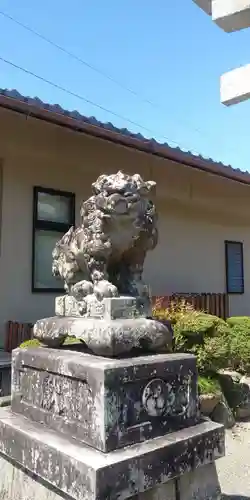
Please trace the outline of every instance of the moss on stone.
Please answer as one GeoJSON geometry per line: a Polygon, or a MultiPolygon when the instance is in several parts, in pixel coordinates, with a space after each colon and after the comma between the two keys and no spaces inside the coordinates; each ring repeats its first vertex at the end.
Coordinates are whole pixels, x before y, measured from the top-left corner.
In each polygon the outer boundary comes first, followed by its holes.
{"type": "Polygon", "coordinates": [[[25,341],[21,344],[20,345],[19,347],[22,348],[27,348],[42,347],[42,343],[37,339],[30,339],[25,341]]]}

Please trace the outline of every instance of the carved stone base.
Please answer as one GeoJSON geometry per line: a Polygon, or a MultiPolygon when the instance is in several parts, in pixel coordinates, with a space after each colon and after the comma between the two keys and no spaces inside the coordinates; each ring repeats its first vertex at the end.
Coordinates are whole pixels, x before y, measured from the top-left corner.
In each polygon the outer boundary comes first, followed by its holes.
{"type": "MultiPolygon", "coordinates": [[[[68,439],[38,423],[32,423],[22,416],[13,414],[9,409],[0,409],[0,452],[13,463],[12,480],[15,479],[14,467],[21,466],[32,474],[41,483],[48,484],[50,488],[55,488],[63,498],[77,500],[115,500],[119,498],[124,500],[138,494],[141,499],[148,492],[145,498],[154,500],[155,496],[150,497],[150,492],[164,484],[173,481],[177,478],[185,478],[186,474],[190,473],[189,478],[180,485],[180,500],[201,500],[216,499],[217,484],[212,488],[211,476],[209,488],[205,488],[204,484],[198,484],[199,471],[218,458],[224,456],[224,431],[221,425],[208,421],[178,432],[106,454],[78,443],[75,439],[68,439]],[[197,472],[193,487],[190,479],[197,468],[197,472]],[[205,495],[206,491],[210,493],[209,497],[205,495]]],[[[21,497],[15,481],[9,494],[6,486],[4,492],[2,486],[4,480],[1,474],[0,485],[1,498],[8,500],[29,500],[27,489],[21,497]]],[[[41,490],[31,498],[51,499],[57,500],[56,494],[49,496],[39,496],[45,492],[41,490]]]]}
{"type": "Polygon", "coordinates": [[[93,294],[86,297],[84,301],[81,301],[70,295],[67,295],[56,297],[55,302],[55,313],[57,316],[78,317],[88,317],[107,320],[113,320],[121,318],[126,319],[150,316],[152,312],[149,301],[140,297],[131,297],[125,296],[106,298],[99,300],[93,294]]]}
{"type": "Polygon", "coordinates": [[[137,318],[104,319],[71,317],[60,317],[57,316],[38,320],[34,327],[34,336],[45,344],[52,347],[59,347],[68,336],[75,337],[84,342],[90,351],[97,355],[113,357],[128,354],[135,350],[143,353],[152,352],[171,352],[172,348],[172,333],[171,328],[157,321],[141,317],[137,318]]]}
{"type": "Polygon", "coordinates": [[[72,351],[39,348],[37,349],[18,349],[13,352],[12,403],[12,410],[36,422],[42,422],[49,427],[71,436],[93,447],[105,452],[168,433],[175,430],[191,426],[200,421],[198,406],[196,357],[186,354],[170,354],[139,357],[122,360],[109,359],[72,351]]]}

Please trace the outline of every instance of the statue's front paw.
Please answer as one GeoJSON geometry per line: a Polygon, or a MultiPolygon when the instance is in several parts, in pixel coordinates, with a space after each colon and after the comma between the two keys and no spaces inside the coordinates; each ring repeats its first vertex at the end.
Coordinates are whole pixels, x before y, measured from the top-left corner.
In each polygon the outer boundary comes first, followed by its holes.
{"type": "Polygon", "coordinates": [[[71,288],[71,295],[73,295],[76,300],[81,301],[87,296],[92,294],[93,292],[93,285],[90,281],[84,280],[83,280],[74,284],[71,288]]]}
{"type": "Polygon", "coordinates": [[[104,298],[112,297],[116,297],[119,295],[117,287],[108,281],[106,280],[101,280],[94,285],[94,293],[99,300],[101,300],[104,298]]]}

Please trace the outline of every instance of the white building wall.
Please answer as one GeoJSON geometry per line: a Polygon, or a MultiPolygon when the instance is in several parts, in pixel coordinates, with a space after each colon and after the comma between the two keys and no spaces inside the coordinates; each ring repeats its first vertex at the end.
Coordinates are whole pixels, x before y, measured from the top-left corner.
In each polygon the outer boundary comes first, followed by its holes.
{"type": "Polygon", "coordinates": [[[54,295],[46,293],[31,293],[32,254],[32,221],[33,215],[32,198],[35,185],[70,191],[76,193],[76,214],[77,218],[81,199],[90,196],[90,183],[102,172],[114,172],[119,169],[141,173],[145,178],[157,180],[158,185],[158,197],[156,201],[159,212],[160,241],[158,247],[148,255],[145,267],[145,280],[150,283],[153,295],[167,295],[174,292],[219,293],[225,292],[225,263],[224,240],[235,240],[244,242],[245,295],[230,296],[230,314],[250,314],[250,226],[249,187],[208,175],[187,167],[164,161],[95,139],[84,137],[47,124],[15,115],[0,115],[0,155],[3,165],[0,271],[0,324],[2,333],[7,320],[34,321],[39,318],[54,315],[54,295]]]}

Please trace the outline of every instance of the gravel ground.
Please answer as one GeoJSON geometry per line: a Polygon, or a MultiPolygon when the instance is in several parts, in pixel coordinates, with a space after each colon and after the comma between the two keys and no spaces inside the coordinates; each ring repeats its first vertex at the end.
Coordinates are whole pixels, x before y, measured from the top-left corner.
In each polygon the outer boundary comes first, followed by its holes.
{"type": "Polygon", "coordinates": [[[216,464],[222,491],[225,500],[235,500],[246,499],[250,500],[250,422],[237,424],[232,431],[226,431],[226,455],[223,459],[218,460],[216,464]]]}

